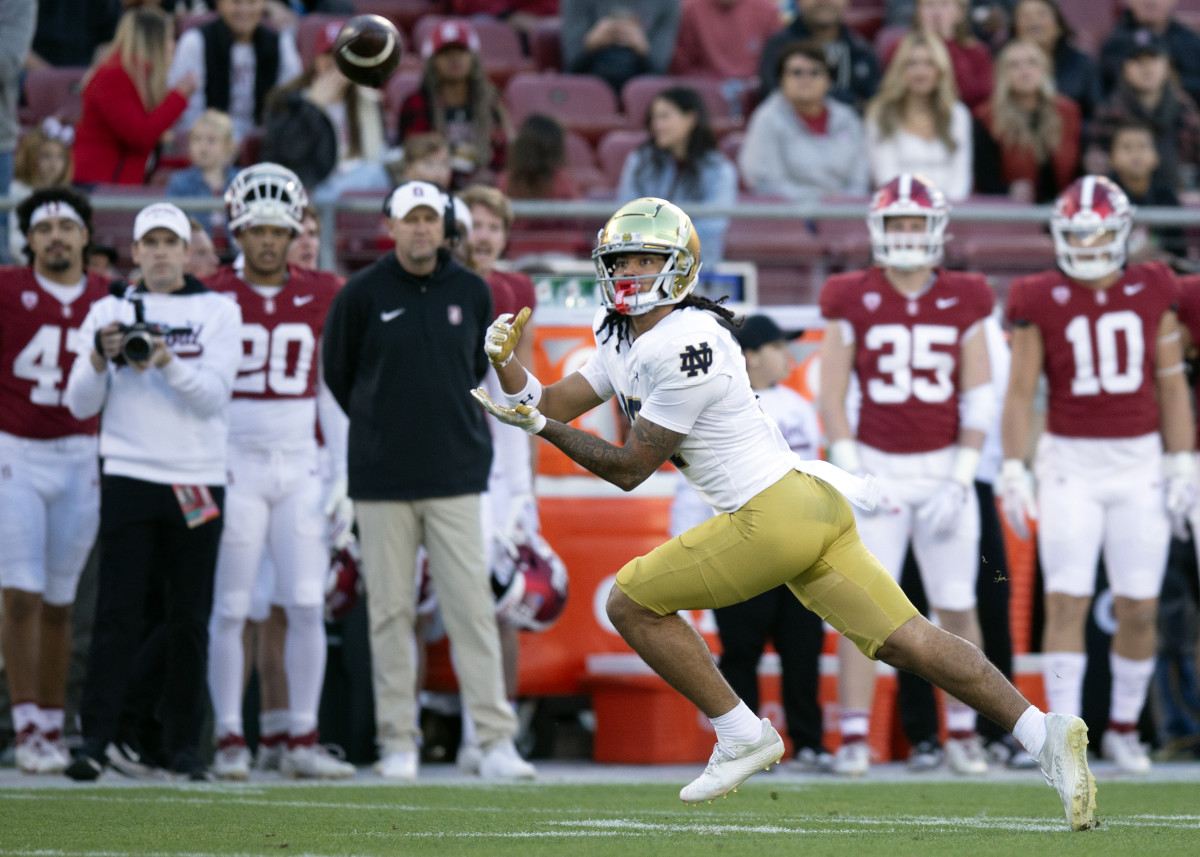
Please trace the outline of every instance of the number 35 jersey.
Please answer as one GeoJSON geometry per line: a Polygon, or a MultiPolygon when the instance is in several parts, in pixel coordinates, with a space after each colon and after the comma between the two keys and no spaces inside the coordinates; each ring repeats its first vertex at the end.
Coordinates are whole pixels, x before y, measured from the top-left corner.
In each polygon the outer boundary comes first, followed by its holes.
{"type": "Polygon", "coordinates": [[[264,297],[227,265],[206,281],[209,288],[235,300],[241,307],[243,321],[241,331],[243,354],[234,386],[230,415],[230,444],[242,448],[290,452],[311,450],[315,446],[316,400],[319,361],[318,350],[328,310],[339,288],[339,280],[332,274],[289,267],[286,285],[270,297],[264,297]]]}
{"type": "MultiPolygon", "coordinates": [[[[596,334],[596,351],[579,371],[603,401],[617,395],[620,406],[631,422],[640,414],[654,424],[687,436],[672,461],[709,505],[721,513],[733,512],[796,466],[800,459],[791,451],[773,420],[762,410],[750,386],[741,349],[712,313],[694,308],[681,308],[673,311],[633,342],[603,333],[596,334]]],[[[606,314],[602,308],[595,317],[592,329],[598,331],[606,314]]]]}
{"type": "Polygon", "coordinates": [[[1005,314],[1013,326],[1037,325],[1044,347],[1044,367],[1049,389],[1047,431],[1058,436],[1092,438],[1130,438],[1158,432],[1160,423],[1155,381],[1155,347],[1163,314],[1177,307],[1180,295],[1178,283],[1170,269],[1159,263],[1130,264],[1116,283],[1103,290],[1086,289],[1059,272],[1046,272],[1012,281],[1005,314]]]}
{"type": "Polygon", "coordinates": [[[857,435],[858,441],[885,452],[905,454],[929,452],[954,445],[959,431],[959,381],[961,345],[967,335],[991,313],[995,297],[982,275],[938,270],[932,284],[920,294],[905,295],[892,286],[878,266],[865,270],[836,275],[827,280],[819,296],[822,315],[831,322],[842,321],[846,341],[855,343],[855,370],[863,393],[857,435]]]}

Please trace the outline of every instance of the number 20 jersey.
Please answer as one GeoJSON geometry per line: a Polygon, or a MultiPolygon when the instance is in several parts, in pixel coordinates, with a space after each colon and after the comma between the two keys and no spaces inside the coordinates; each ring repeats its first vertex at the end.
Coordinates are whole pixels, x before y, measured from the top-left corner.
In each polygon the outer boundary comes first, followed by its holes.
{"type": "Polygon", "coordinates": [[[968,332],[990,314],[995,298],[983,275],[937,270],[932,284],[922,294],[904,295],[891,285],[879,267],[830,276],[820,293],[821,314],[831,322],[839,320],[850,326],[856,348],[854,368],[863,392],[857,435],[858,441],[884,452],[906,454],[929,452],[950,446],[957,442],[959,427],[958,381],[961,361],[961,345],[968,332]]]}
{"type": "Polygon", "coordinates": [[[316,401],[319,357],[318,350],[328,310],[339,288],[339,280],[330,273],[289,267],[287,282],[273,297],[264,298],[230,267],[225,266],[205,282],[210,289],[234,299],[241,306],[243,355],[234,385],[230,417],[230,444],[243,448],[288,451],[307,451],[315,445],[316,401]]]}
{"type": "Polygon", "coordinates": [[[22,438],[40,440],[76,435],[96,435],[99,424],[98,416],[77,421],[62,403],[62,394],[75,359],[88,359],[93,344],[78,342],[79,330],[91,304],[107,295],[107,280],[95,274],[88,274],[84,292],[70,304],[64,305],[39,285],[31,267],[0,267],[0,431],[22,438]]]}
{"type": "Polygon", "coordinates": [[[1012,281],[1005,314],[1013,326],[1036,325],[1042,338],[1049,394],[1047,432],[1064,437],[1103,438],[1132,438],[1159,431],[1160,421],[1155,382],[1155,349],[1159,327],[1164,313],[1177,307],[1180,295],[1178,283],[1170,269],[1159,263],[1130,264],[1116,283],[1102,291],[1083,287],[1059,272],[1050,271],[1012,281]]]}

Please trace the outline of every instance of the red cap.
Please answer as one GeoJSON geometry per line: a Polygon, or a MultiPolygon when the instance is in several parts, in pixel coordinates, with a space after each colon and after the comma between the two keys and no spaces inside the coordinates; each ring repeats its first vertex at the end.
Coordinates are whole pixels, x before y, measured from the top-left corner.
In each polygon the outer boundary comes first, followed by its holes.
{"type": "Polygon", "coordinates": [[[346,21],[331,21],[317,31],[314,39],[313,48],[313,56],[332,52],[340,32],[346,21]]]}
{"type": "Polygon", "coordinates": [[[472,52],[478,52],[480,48],[479,38],[475,30],[467,21],[456,19],[448,19],[438,23],[433,30],[426,38],[422,47],[422,57],[426,59],[445,48],[452,46],[458,46],[466,48],[472,52]]]}

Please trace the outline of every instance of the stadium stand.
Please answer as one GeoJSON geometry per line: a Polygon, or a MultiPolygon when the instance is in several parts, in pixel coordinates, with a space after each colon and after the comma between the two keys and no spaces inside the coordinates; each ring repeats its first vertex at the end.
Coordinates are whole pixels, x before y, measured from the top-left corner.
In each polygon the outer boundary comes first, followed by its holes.
{"type": "MultiPolygon", "coordinates": [[[[742,117],[736,114],[728,99],[723,94],[721,82],[716,80],[676,76],[641,75],[628,80],[621,90],[621,102],[629,128],[644,128],[648,108],[656,95],[665,89],[677,86],[686,86],[696,90],[702,97],[709,114],[710,125],[719,136],[742,125],[742,117]]],[[[742,112],[740,102],[736,113],[742,112]]]]}
{"type": "Polygon", "coordinates": [[[644,130],[618,129],[607,133],[599,143],[596,150],[598,163],[610,182],[614,189],[620,179],[624,164],[630,152],[637,148],[647,141],[649,135],[644,130]]]}
{"type": "Polygon", "coordinates": [[[49,116],[55,116],[66,123],[73,124],[78,121],[81,105],[82,79],[87,70],[83,67],[49,67],[28,71],[24,77],[21,106],[18,111],[18,123],[24,127],[33,127],[49,116]]]}
{"type": "Polygon", "coordinates": [[[512,123],[515,128],[531,113],[543,113],[554,116],[566,129],[576,131],[595,144],[606,132],[626,126],[625,117],[619,112],[616,97],[609,86],[598,78],[592,76],[552,73],[519,73],[510,80],[504,90],[504,97],[509,109],[512,123]]]}

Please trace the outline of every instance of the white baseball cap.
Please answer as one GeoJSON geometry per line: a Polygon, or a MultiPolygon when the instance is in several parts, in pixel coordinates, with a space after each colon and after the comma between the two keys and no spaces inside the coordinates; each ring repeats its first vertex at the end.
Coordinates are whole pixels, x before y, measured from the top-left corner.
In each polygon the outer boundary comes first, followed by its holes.
{"type": "Polygon", "coordinates": [[[390,218],[404,218],[414,209],[421,206],[427,206],[435,210],[439,216],[444,216],[447,201],[445,196],[437,186],[431,183],[419,181],[410,181],[396,188],[392,193],[388,201],[387,211],[390,218]]]}
{"type": "Polygon", "coordinates": [[[134,241],[140,241],[147,233],[156,228],[165,228],[177,235],[186,243],[190,242],[191,236],[191,228],[188,217],[181,209],[171,203],[155,203],[142,209],[135,217],[133,235],[134,241]]]}

